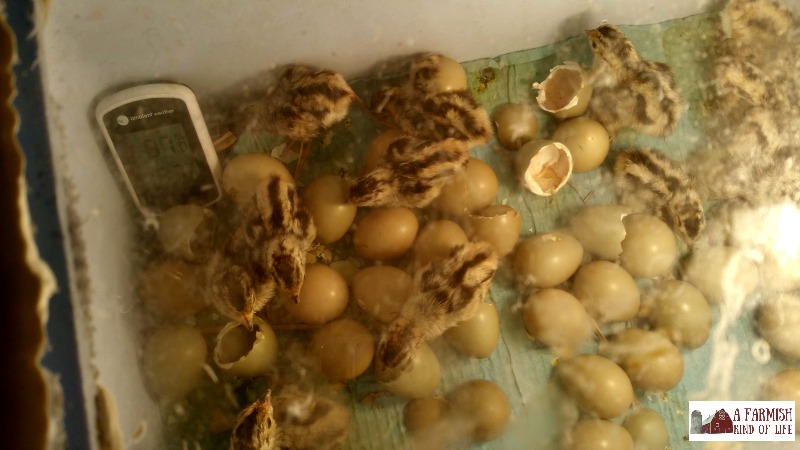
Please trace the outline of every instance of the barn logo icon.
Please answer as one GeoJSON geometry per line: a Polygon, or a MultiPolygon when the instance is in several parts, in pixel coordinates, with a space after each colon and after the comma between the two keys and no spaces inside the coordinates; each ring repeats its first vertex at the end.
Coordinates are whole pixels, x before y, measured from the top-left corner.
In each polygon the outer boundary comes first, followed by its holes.
{"type": "Polygon", "coordinates": [[[692,424],[690,433],[695,434],[710,434],[733,433],[733,422],[730,415],[723,409],[719,409],[713,416],[709,416],[704,421],[702,414],[699,410],[694,410],[692,413],[692,424]]]}

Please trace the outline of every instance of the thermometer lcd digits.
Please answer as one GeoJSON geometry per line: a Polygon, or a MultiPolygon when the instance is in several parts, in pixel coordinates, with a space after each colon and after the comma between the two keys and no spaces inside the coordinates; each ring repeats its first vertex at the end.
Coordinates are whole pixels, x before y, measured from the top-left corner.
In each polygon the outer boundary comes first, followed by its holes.
{"type": "Polygon", "coordinates": [[[123,90],[101,100],[96,109],[96,118],[118,167],[138,209],[147,217],[152,217],[173,206],[187,203],[206,205],[214,202],[221,197],[220,180],[221,169],[214,147],[195,96],[189,88],[179,84],[160,83],[142,85],[123,90]]]}

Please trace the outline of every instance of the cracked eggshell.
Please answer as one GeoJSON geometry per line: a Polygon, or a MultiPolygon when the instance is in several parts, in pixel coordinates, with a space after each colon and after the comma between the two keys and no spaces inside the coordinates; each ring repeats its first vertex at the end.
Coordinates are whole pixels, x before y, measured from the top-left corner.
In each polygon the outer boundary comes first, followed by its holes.
{"type": "Polygon", "coordinates": [[[259,317],[254,317],[254,324],[253,331],[249,330],[238,322],[230,322],[218,333],[214,354],[214,360],[217,366],[235,376],[252,377],[264,374],[276,361],[278,353],[278,344],[276,336],[269,324],[259,317]]]}
{"type": "Polygon", "coordinates": [[[488,242],[494,246],[500,258],[510,254],[519,240],[522,222],[521,214],[509,205],[491,205],[469,216],[466,227],[471,239],[488,242]]]}
{"type": "Polygon", "coordinates": [[[549,196],[555,193],[566,184],[573,170],[572,156],[568,148],[563,144],[557,142],[544,140],[533,140],[520,148],[515,158],[515,167],[517,177],[527,189],[537,195],[544,196],[549,196]]]}
{"type": "Polygon", "coordinates": [[[587,73],[580,65],[574,62],[566,62],[553,68],[547,78],[542,83],[533,83],[533,88],[538,89],[537,102],[542,110],[552,113],[556,118],[563,119],[580,116],[586,112],[592,93],[592,86],[587,80],[587,73]]]}
{"type": "Polygon", "coordinates": [[[574,214],[570,219],[569,230],[580,242],[585,250],[596,258],[612,261],[616,260],[622,251],[621,243],[626,234],[622,219],[633,211],[629,206],[609,204],[607,205],[594,205],[585,207],[574,214]]]}

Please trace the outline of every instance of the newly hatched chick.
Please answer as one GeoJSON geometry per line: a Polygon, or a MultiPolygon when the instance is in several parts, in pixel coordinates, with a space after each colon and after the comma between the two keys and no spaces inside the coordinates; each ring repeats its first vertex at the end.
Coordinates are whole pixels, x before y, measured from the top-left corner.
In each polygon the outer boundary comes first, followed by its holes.
{"type": "Polygon", "coordinates": [[[690,246],[699,238],[705,227],[705,219],[703,205],[691,181],[679,164],[655,150],[626,149],[620,151],[616,157],[614,165],[614,180],[623,204],[630,206],[636,211],[650,212],[663,220],[690,246]]]}
{"type": "Polygon", "coordinates": [[[348,436],[351,417],[350,409],[336,400],[314,392],[302,390],[295,385],[288,385],[282,389],[275,399],[275,416],[280,428],[281,447],[294,450],[337,450],[343,447],[348,436]]]}
{"type": "Polygon", "coordinates": [[[311,248],[316,237],[316,229],[310,214],[303,204],[295,187],[277,175],[273,175],[260,184],[253,198],[254,204],[253,212],[258,215],[264,228],[266,266],[274,279],[278,288],[289,295],[292,300],[296,302],[304,280],[306,255],[311,248]]]}
{"type": "Polygon", "coordinates": [[[375,169],[355,179],[349,189],[348,202],[360,206],[401,206],[422,208],[431,203],[439,194],[442,188],[457,173],[463,169],[469,158],[467,144],[463,141],[455,139],[447,139],[440,141],[425,140],[409,136],[400,136],[389,144],[386,154],[375,169]]]}
{"type": "Polygon", "coordinates": [[[371,111],[380,119],[410,135],[424,139],[441,140],[451,138],[469,142],[470,146],[485,144],[494,132],[487,112],[468,90],[453,90],[430,95],[426,92],[406,87],[384,87],[373,93],[371,111]]]}
{"type": "Polygon", "coordinates": [[[316,229],[309,213],[302,204],[295,187],[274,174],[259,185],[252,200],[252,205],[246,212],[244,222],[230,237],[220,252],[215,254],[209,265],[209,279],[212,302],[222,314],[239,321],[252,330],[252,317],[266,305],[273,296],[276,287],[288,294],[292,300],[297,301],[304,277],[306,254],[311,247],[316,235],[316,229]]]}
{"type": "Polygon", "coordinates": [[[271,393],[269,389],[263,396],[250,405],[238,415],[231,437],[229,450],[279,450],[279,431],[276,422],[273,417],[273,407],[271,401],[271,393]]]}
{"type": "Polygon", "coordinates": [[[322,70],[304,65],[294,64],[288,66],[279,77],[276,87],[263,99],[245,106],[252,121],[249,129],[264,129],[272,133],[285,137],[292,143],[299,142],[301,146],[300,157],[295,173],[298,174],[301,166],[306,157],[309,143],[323,131],[345,118],[352,102],[357,96],[341,74],[328,70],[322,70]]]}
{"type": "Polygon", "coordinates": [[[379,343],[376,357],[378,362],[388,368],[403,368],[410,362],[414,354],[421,344],[440,335],[446,330],[475,315],[489,288],[497,268],[498,256],[492,245],[484,242],[468,242],[453,248],[447,257],[430,261],[415,273],[412,292],[397,316],[388,326],[379,343]]]}
{"type": "Polygon", "coordinates": [[[264,228],[258,223],[245,223],[230,236],[221,251],[215,253],[208,266],[208,279],[211,302],[220,313],[245,325],[248,329],[252,329],[254,315],[268,303],[274,295],[275,282],[269,272],[262,243],[264,228]]]}
{"type": "Polygon", "coordinates": [[[649,135],[666,136],[675,129],[681,116],[682,106],[682,99],[676,87],[672,71],[665,63],[643,60],[630,41],[619,29],[612,25],[604,24],[596,29],[587,32],[594,56],[594,63],[591,77],[593,81],[593,92],[589,107],[589,115],[604,125],[612,136],[627,128],[649,135]]]}

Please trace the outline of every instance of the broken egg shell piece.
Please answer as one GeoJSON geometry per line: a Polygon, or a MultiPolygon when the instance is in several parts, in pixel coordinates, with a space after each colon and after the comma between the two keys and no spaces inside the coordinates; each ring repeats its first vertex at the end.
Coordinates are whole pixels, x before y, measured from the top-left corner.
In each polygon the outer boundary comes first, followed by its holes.
{"type": "Polygon", "coordinates": [[[528,190],[537,195],[544,196],[549,196],[555,193],[565,185],[572,173],[573,167],[572,155],[566,146],[558,142],[542,140],[534,140],[521,147],[515,158],[516,173],[518,178],[528,190]]]}
{"type": "Polygon", "coordinates": [[[252,377],[265,374],[277,359],[278,351],[278,344],[276,336],[269,324],[259,317],[254,317],[254,326],[252,332],[238,322],[230,322],[218,333],[214,354],[214,360],[217,366],[231,375],[245,377],[252,377]]]}
{"type": "Polygon", "coordinates": [[[158,236],[164,250],[170,254],[191,261],[200,261],[205,259],[209,254],[214,242],[214,236],[218,221],[216,214],[212,211],[199,205],[180,205],[169,209],[160,215],[158,219],[159,223],[158,236]]]}
{"type": "Polygon", "coordinates": [[[588,74],[580,65],[574,62],[566,62],[553,68],[547,78],[542,82],[533,84],[533,89],[538,89],[537,102],[542,110],[552,113],[556,118],[563,119],[580,116],[586,112],[592,93],[592,86],[587,80],[588,74]]]}

